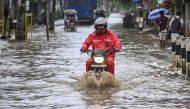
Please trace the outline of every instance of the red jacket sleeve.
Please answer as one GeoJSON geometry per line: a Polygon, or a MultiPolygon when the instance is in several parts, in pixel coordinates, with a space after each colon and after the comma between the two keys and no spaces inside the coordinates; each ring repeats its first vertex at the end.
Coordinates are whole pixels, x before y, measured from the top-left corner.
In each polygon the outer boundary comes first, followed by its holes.
{"type": "Polygon", "coordinates": [[[113,47],[116,48],[117,48],[121,49],[121,45],[117,35],[115,33],[111,32],[110,34],[112,38],[113,43],[113,47]]]}
{"type": "Polygon", "coordinates": [[[84,49],[88,49],[92,44],[92,35],[90,34],[86,39],[83,44],[82,47],[84,49]]]}

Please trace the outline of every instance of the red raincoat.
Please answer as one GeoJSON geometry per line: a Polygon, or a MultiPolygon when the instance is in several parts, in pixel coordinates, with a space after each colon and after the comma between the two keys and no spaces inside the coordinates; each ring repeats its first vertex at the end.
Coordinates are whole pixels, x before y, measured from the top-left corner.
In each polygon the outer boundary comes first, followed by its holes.
{"type": "MultiPolygon", "coordinates": [[[[107,50],[111,49],[112,48],[116,48],[121,49],[121,45],[119,40],[118,39],[117,35],[110,30],[107,29],[106,32],[100,35],[95,32],[92,32],[87,38],[84,42],[82,48],[84,49],[88,49],[92,44],[92,48],[93,50],[97,48],[101,48],[107,50]]],[[[115,53],[110,53],[112,54],[108,54],[108,56],[106,60],[107,60],[108,67],[108,71],[112,73],[113,75],[114,73],[114,67],[115,53]]],[[[86,65],[86,71],[87,73],[90,69],[91,65],[93,62],[93,61],[91,58],[87,60],[86,65]]]]}

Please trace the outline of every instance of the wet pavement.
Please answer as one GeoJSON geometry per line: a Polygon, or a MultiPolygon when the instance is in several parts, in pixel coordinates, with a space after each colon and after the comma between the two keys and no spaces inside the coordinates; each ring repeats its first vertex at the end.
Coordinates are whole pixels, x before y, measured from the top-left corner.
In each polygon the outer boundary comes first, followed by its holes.
{"type": "Polygon", "coordinates": [[[190,83],[181,73],[180,69],[166,67],[171,63],[171,50],[164,52],[159,51],[159,42],[158,38],[147,34],[139,34],[138,30],[134,29],[122,29],[122,19],[120,14],[112,14],[108,19],[109,25],[118,35],[122,44],[122,51],[116,55],[116,59],[115,78],[121,81],[121,84],[119,88],[109,88],[101,90],[97,89],[90,89],[86,88],[82,90],[75,90],[75,84],[79,78],[84,75],[85,67],[85,62],[88,57],[86,54],[80,54],[80,48],[87,35],[94,30],[94,26],[79,26],[77,32],[64,32],[63,27],[60,25],[55,28],[55,32],[50,32],[50,41],[46,40],[45,28],[35,28],[32,36],[29,40],[23,41],[15,41],[14,39],[6,40],[0,40],[0,108],[5,109],[83,109],[159,109],[190,109],[190,83]]]}

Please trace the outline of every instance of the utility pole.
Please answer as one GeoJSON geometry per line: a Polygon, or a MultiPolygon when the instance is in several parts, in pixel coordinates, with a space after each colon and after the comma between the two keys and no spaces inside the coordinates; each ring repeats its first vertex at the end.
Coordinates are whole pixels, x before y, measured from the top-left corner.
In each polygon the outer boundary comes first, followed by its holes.
{"type": "Polygon", "coordinates": [[[66,4],[67,6],[66,1],[67,0],[63,0],[63,18],[64,16],[64,12],[66,8],[66,4]]]}
{"type": "Polygon", "coordinates": [[[49,36],[48,25],[49,19],[48,21],[49,15],[49,9],[48,11],[49,7],[49,1],[44,2],[46,3],[45,8],[45,24],[46,30],[47,40],[49,40],[49,36]]]}
{"type": "Polygon", "coordinates": [[[21,0],[21,3],[18,3],[18,8],[19,6],[18,10],[17,19],[18,22],[16,26],[16,39],[23,40],[27,39],[24,37],[26,36],[25,33],[25,22],[24,24],[25,20],[25,0],[21,0]]]}
{"type": "Polygon", "coordinates": [[[54,30],[54,26],[55,14],[55,8],[56,0],[50,0],[50,28],[48,29],[53,30],[54,30]]]}
{"type": "Polygon", "coordinates": [[[7,4],[6,0],[3,0],[2,4],[3,3],[2,7],[3,5],[2,10],[2,34],[1,39],[3,39],[7,38],[6,33],[7,24],[6,26],[7,22],[6,24],[7,21],[8,13],[7,8],[7,4]]]}
{"type": "Polygon", "coordinates": [[[65,17],[63,15],[63,9],[64,11],[63,6],[63,1],[61,0],[59,0],[60,4],[61,14],[61,18],[65,17]]]}
{"type": "Polygon", "coordinates": [[[7,2],[7,10],[8,14],[6,24],[7,22],[7,34],[8,32],[7,37],[10,38],[11,38],[11,21],[12,23],[11,19],[12,20],[11,16],[12,18],[11,11],[11,1],[9,0],[7,2]]]}
{"type": "Polygon", "coordinates": [[[1,10],[2,8],[1,13],[2,28],[1,32],[2,30],[2,36],[1,37],[2,39],[6,38],[10,38],[11,36],[11,28],[10,23],[11,15],[11,11],[9,10],[11,10],[10,6],[11,2],[10,0],[4,0],[2,1],[1,2],[1,10]]]}

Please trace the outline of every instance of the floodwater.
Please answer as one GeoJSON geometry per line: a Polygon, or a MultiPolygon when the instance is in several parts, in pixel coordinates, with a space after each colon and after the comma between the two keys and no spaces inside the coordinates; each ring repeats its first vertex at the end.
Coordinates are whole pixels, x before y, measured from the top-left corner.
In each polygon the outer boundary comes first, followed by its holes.
{"type": "Polygon", "coordinates": [[[158,39],[146,34],[139,34],[137,30],[131,29],[122,29],[122,19],[120,14],[112,14],[109,19],[108,17],[109,27],[119,35],[122,45],[122,51],[117,54],[115,64],[116,64],[115,73],[115,78],[121,82],[118,87],[109,87],[104,89],[94,88],[83,88],[79,90],[76,89],[76,85],[78,81],[84,75],[85,69],[85,62],[89,55],[79,53],[82,43],[90,32],[94,30],[94,26],[79,26],[77,32],[64,32],[63,27],[60,25],[55,27],[55,32],[50,32],[50,41],[46,40],[45,28],[35,28],[30,39],[23,41],[15,41],[14,39],[4,40],[0,40],[0,108],[3,109],[88,109],[165,109],[190,109],[190,82],[181,74],[181,70],[176,68],[169,68],[168,66],[171,62],[171,50],[168,46],[168,51],[164,52],[160,52],[158,39]]]}

